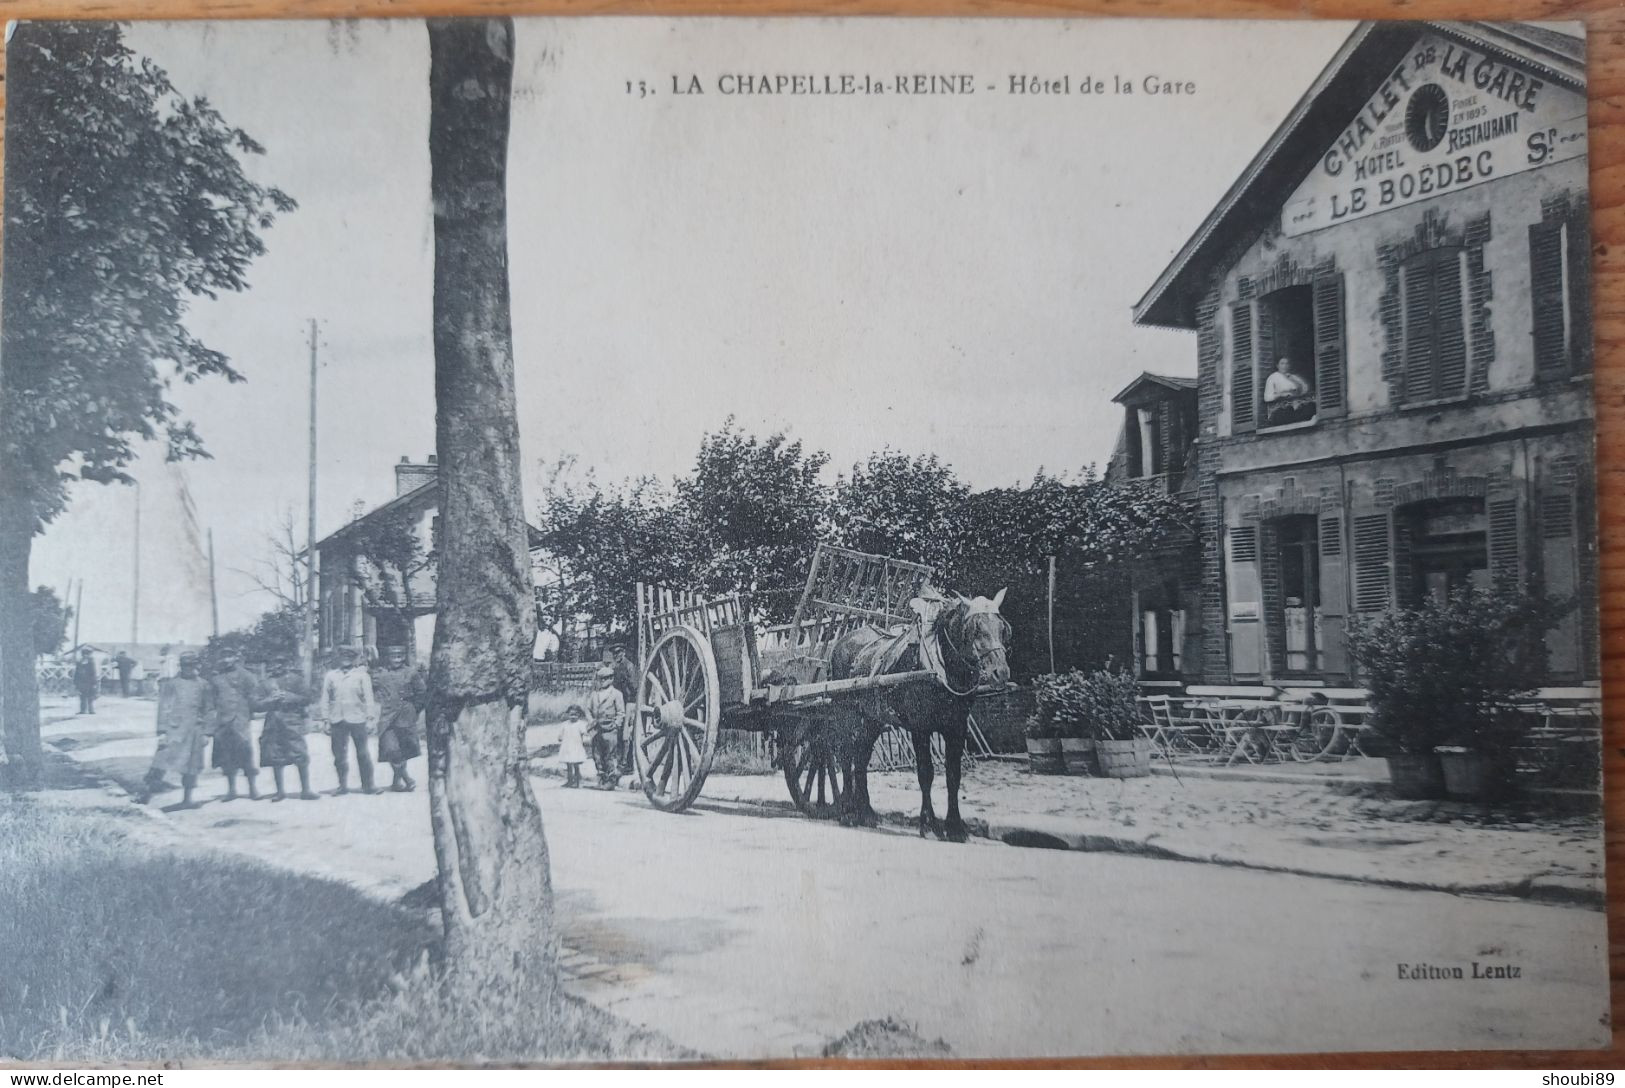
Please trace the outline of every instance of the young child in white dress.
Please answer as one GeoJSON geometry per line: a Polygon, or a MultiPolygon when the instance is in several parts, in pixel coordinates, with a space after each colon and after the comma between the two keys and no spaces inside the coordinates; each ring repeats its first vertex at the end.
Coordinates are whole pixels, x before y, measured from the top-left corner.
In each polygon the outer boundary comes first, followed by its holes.
{"type": "Polygon", "coordinates": [[[582,733],[585,712],[580,705],[572,705],[566,710],[561,730],[560,741],[560,757],[567,771],[565,788],[579,788],[581,781],[580,768],[586,757],[582,733]]]}

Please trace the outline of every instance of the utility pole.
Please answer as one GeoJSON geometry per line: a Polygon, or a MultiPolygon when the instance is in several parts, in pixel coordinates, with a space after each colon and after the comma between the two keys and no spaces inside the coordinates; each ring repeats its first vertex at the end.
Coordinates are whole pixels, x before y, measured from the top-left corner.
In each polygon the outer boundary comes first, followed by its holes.
{"type": "Polygon", "coordinates": [[[1053,623],[1054,617],[1054,603],[1056,584],[1056,557],[1052,554],[1048,559],[1047,619],[1050,674],[1056,672],[1055,659],[1053,623]]]}
{"type": "Polygon", "coordinates": [[[133,486],[135,502],[134,514],[133,552],[132,605],[131,628],[130,640],[132,644],[139,643],[138,626],[140,599],[140,517],[141,509],[140,498],[141,494],[139,481],[135,481],[133,486]]]}
{"type": "Polygon", "coordinates": [[[315,672],[317,587],[315,536],[317,479],[317,396],[318,374],[318,326],[315,318],[310,320],[309,348],[310,356],[308,462],[307,543],[303,638],[304,648],[302,674],[307,685],[311,682],[315,672]]]}
{"type": "Polygon", "coordinates": [[[79,636],[80,632],[80,620],[82,612],[83,578],[81,577],[78,582],[76,593],[76,599],[74,607],[74,627],[73,644],[76,651],[80,644],[79,636]]]}
{"type": "Polygon", "coordinates": [[[212,632],[215,637],[219,637],[218,607],[215,572],[215,555],[212,528],[207,533],[209,568],[209,579],[211,602],[212,632]]]}

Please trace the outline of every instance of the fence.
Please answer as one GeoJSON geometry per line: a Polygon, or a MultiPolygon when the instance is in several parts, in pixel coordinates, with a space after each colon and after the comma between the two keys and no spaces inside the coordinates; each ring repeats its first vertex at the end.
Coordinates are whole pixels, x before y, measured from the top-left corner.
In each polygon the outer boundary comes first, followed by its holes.
{"type": "Polygon", "coordinates": [[[597,662],[572,663],[553,661],[532,663],[532,682],[533,690],[549,692],[590,691],[596,686],[596,674],[601,665],[597,662]]]}

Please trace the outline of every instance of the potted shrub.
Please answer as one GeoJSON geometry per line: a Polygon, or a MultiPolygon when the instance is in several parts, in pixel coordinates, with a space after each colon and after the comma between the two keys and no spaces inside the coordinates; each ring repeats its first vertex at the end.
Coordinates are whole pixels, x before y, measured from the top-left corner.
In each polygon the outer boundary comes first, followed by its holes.
{"type": "Polygon", "coordinates": [[[1036,687],[1038,716],[1053,725],[1057,737],[1065,773],[1072,775],[1086,775],[1097,773],[1095,736],[1089,726],[1079,681],[1083,674],[1074,672],[1039,677],[1036,687]]]}
{"type": "Polygon", "coordinates": [[[1041,711],[1029,717],[1025,725],[1026,744],[1031,772],[1037,774],[1060,774],[1065,772],[1058,726],[1053,720],[1046,720],[1041,711]]]}
{"type": "Polygon", "coordinates": [[[1102,776],[1116,778],[1145,777],[1150,775],[1151,740],[1143,733],[1144,721],[1140,706],[1138,684],[1130,671],[1108,668],[1078,674],[1077,687],[1081,711],[1095,740],[1096,757],[1102,776]]]}
{"type": "Polygon", "coordinates": [[[1509,786],[1513,769],[1512,748],[1524,726],[1524,718],[1508,708],[1537,687],[1545,666],[1544,635],[1561,613],[1561,607],[1543,596],[1464,588],[1443,601],[1430,599],[1419,608],[1393,609],[1349,628],[1348,647],[1370,692],[1371,728],[1387,760],[1395,794],[1413,800],[1451,795],[1479,800],[1494,795],[1509,786]]]}

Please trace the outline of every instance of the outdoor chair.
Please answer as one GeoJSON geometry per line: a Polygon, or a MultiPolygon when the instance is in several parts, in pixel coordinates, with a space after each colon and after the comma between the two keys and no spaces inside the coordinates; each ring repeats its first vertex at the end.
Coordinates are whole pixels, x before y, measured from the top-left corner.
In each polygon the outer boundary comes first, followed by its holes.
{"type": "Polygon", "coordinates": [[[1149,717],[1149,722],[1140,729],[1167,762],[1171,762],[1180,754],[1190,755],[1202,752],[1206,746],[1207,732],[1202,725],[1177,714],[1171,695],[1141,696],[1140,701],[1149,717]]]}

